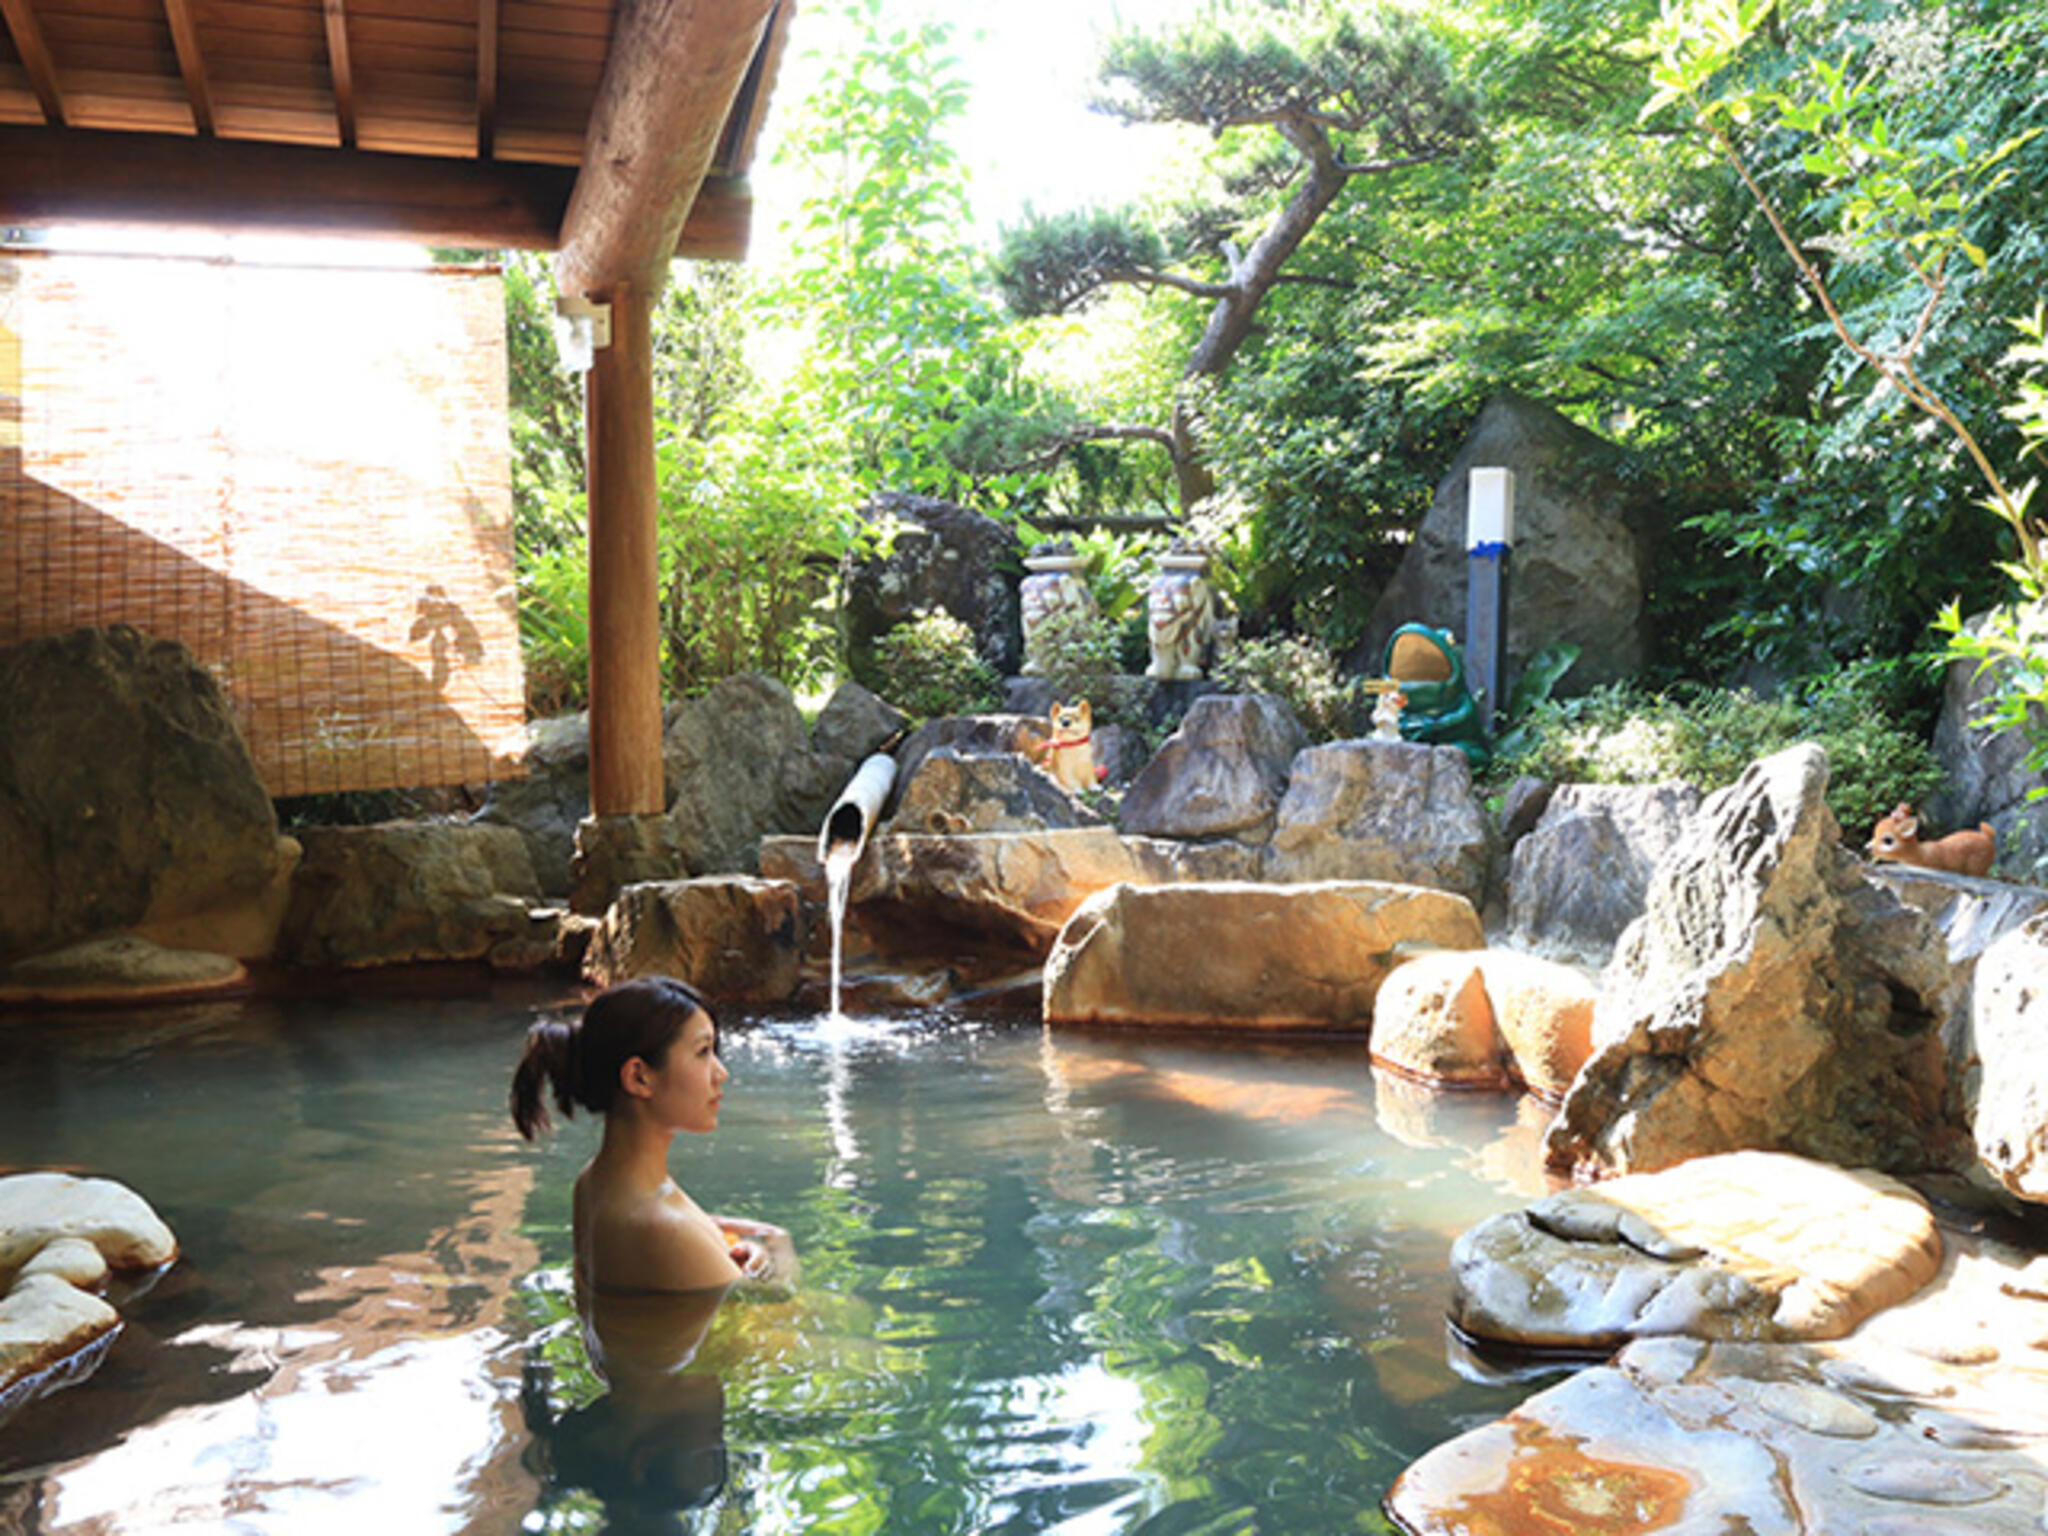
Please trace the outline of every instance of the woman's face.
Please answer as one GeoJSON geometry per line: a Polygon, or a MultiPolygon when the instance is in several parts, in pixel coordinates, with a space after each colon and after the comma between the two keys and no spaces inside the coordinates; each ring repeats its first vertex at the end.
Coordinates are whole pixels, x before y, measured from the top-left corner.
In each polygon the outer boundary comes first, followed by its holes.
{"type": "Polygon", "coordinates": [[[729,1075],[717,1054],[715,1025],[708,1014],[700,1010],[693,1012],[679,1035],[671,1044],[652,1076],[654,1091],[650,1106],[663,1123],[679,1130],[703,1133],[716,1129],[722,1089],[729,1075]]]}

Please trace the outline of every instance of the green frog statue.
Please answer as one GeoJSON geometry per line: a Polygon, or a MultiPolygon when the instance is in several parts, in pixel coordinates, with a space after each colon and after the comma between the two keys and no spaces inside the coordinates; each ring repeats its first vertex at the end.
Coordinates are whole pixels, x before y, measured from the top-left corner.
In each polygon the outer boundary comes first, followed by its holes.
{"type": "Polygon", "coordinates": [[[1491,760],[1476,702],[1466,682],[1464,660],[1451,631],[1419,623],[1400,625],[1389,638],[1384,661],[1385,680],[1374,685],[1375,691],[1399,696],[1398,732],[1402,739],[1419,743],[1456,746],[1476,770],[1491,760]]]}

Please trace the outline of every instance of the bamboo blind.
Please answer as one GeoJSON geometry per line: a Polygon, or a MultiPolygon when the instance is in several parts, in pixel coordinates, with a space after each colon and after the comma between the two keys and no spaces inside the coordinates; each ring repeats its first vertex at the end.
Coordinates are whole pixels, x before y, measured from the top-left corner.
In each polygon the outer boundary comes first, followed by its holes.
{"type": "Polygon", "coordinates": [[[474,270],[265,267],[206,260],[0,252],[0,644],[115,621],[182,642],[220,678],[271,795],[486,782],[521,772],[525,714],[512,559],[503,309],[496,274],[474,270]]]}

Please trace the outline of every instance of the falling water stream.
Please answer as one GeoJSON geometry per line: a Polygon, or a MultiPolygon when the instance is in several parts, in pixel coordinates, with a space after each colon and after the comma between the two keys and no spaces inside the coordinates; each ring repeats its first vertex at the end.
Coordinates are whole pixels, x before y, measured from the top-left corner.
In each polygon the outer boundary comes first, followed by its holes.
{"type": "Polygon", "coordinates": [[[841,1004],[844,926],[852,871],[861,851],[858,843],[842,840],[830,844],[824,863],[827,884],[828,912],[831,934],[830,1004],[829,1017],[833,1022],[843,1019],[841,1004]]]}

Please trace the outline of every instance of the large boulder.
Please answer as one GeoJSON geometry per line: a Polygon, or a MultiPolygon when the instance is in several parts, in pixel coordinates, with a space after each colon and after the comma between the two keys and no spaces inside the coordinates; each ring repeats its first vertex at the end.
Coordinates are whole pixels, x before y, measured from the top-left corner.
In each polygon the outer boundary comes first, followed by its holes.
{"type": "Polygon", "coordinates": [[[618,814],[585,817],[578,825],[570,870],[569,903],[571,911],[582,916],[602,916],[627,886],[645,882],[684,879],[688,866],[677,824],[667,815],[618,814]]]}
{"type": "Polygon", "coordinates": [[[1094,892],[1138,877],[1134,857],[1114,832],[1105,826],[1041,832],[934,835],[885,832],[872,836],[852,878],[848,917],[883,956],[893,960],[943,962],[969,974],[1043,962],[1072,913],[1094,892]]]}
{"type": "MultiPolygon", "coordinates": [[[[2028,769],[2026,761],[2031,745],[2025,732],[2014,729],[1998,730],[1974,723],[2011,664],[2002,662],[1982,670],[1973,661],[1957,660],[1946,668],[1943,700],[1933,736],[1933,750],[1945,776],[1942,787],[1923,807],[1929,826],[1945,829],[1973,828],[1988,820],[1998,838],[1998,871],[2014,879],[2048,884],[2048,808],[2027,798],[2048,784],[2048,774],[2028,769]]],[[[1979,614],[1967,622],[1971,632],[1981,631],[1990,616],[1979,614]]],[[[2036,710],[2035,728],[2048,729],[2036,710]]]]}
{"type": "Polygon", "coordinates": [[[275,812],[217,681],[179,643],[152,639],[127,626],[80,630],[0,649],[0,911],[0,962],[116,931],[163,925],[260,903],[279,872],[281,853],[275,812]]]}
{"type": "Polygon", "coordinates": [[[1255,844],[1266,842],[1287,786],[1290,765],[1308,742],[1287,704],[1270,695],[1211,695],[1197,699],[1177,728],[1130,785],[1121,804],[1119,826],[1133,836],[1209,839],[1229,838],[1255,844]]]}
{"type": "Polygon", "coordinates": [[[675,707],[664,729],[664,750],[672,799],[669,811],[689,874],[754,873],[762,835],[813,830],[829,808],[829,796],[822,805],[805,722],[793,693],[784,683],[760,674],[744,673],[721,680],[706,694],[675,707]]]}
{"type": "Polygon", "coordinates": [[[1426,953],[1400,966],[1382,987],[1375,1004],[1371,1051],[1375,1063],[1429,1083],[1484,1088],[1522,1087],[1552,1104],[1560,1100],[1589,1054],[1597,986],[1582,970],[1507,949],[1426,953]]]}
{"type": "Polygon", "coordinates": [[[1373,882],[1326,882],[1288,886],[1224,883],[1142,887],[1121,885],[1090,898],[1069,920],[1045,966],[1043,1017],[1050,1024],[1363,1034],[1369,1030],[1375,998],[1393,967],[1419,950],[1480,947],[1482,938],[1476,913],[1465,899],[1447,892],[1373,882]]]}
{"type": "Polygon", "coordinates": [[[1420,885],[1458,893],[1478,908],[1484,903],[1494,844],[1492,824],[1473,789],[1468,759],[1456,747],[1360,739],[1309,748],[1295,756],[1265,858],[1265,877],[1275,881],[1367,880],[1420,885]]]}
{"type": "Polygon", "coordinates": [[[1489,402],[1453,460],[1401,565],[1378,599],[1356,667],[1378,675],[1387,640],[1401,623],[1422,622],[1465,633],[1468,595],[1466,512],[1470,473],[1474,467],[1505,467],[1515,476],[1515,538],[1511,557],[1512,593],[1508,616],[1505,698],[1530,657],[1549,646],[1571,643],[1581,651],[1559,689],[1575,693],[1638,675],[1650,650],[1641,612],[1653,562],[1656,522],[1645,498],[1629,488],[1623,451],[1540,403],[1509,392],[1489,402]]]}
{"type": "Polygon", "coordinates": [[[1867,1170],[1849,1171],[1781,1153],[1745,1152],[1700,1158],[1667,1170],[1554,1193],[1523,1209],[1490,1218],[1465,1233],[1452,1248],[1451,1320],[1470,1338],[1517,1347],[1604,1353],[1631,1337],[1673,1333],[1695,1337],[1764,1340],[1839,1338],[1876,1311],[1910,1297],[1933,1278],[1943,1260],[1942,1240],[1927,1202],[1899,1181],[1867,1170]]]}
{"type": "Polygon", "coordinates": [[[1018,589],[1022,574],[1022,550],[1013,530],[1003,523],[939,499],[900,493],[882,493],[861,511],[865,521],[886,530],[885,553],[858,555],[847,565],[842,619],[853,675],[871,687],[877,683],[873,660],[874,643],[886,632],[928,611],[943,610],[970,627],[980,656],[1003,676],[1017,671],[1022,661],[1022,625],[1018,589]]]}
{"type": "Polygon", "coordinates": [[[969,754],[946,748],[925,754],[908,784],[903,786],[891,825],[904,831],[943,832],[1038,831],[1104,824],[1101,816],[1071,794],[1041,768],[1016,753],[969,754]]]}
{"type": "MultiPolygon", "coordinates": [[[[1047,739],[1047,721],[1021,713],[988,713],[975,715],[945,716],[930,720],[913,730],[898,746],[894,755],[898,772],[884,811],[885,817],[894,816],[898,804],[919,775],[926,757],[945,750],[964,757],[982,757],[1014,754],[1028,757],[1032,750],[1047,739]]],[[[902,830],[912,832],[930,829],[907,824],[902,830]]]]}
{"type": "Polygon", "coordinates": [[[1649,1171],[1709,1153],[1751,1148],[1794,1152],[1847,1166],[1899,1171],[1953,1166],[1967,1150],[1940,1034],[1953,983],[1943,941],[1931,922],[1864,875],[1826,806],[1827,761],[1821,748],[1804,743],[1752,764],[1735,783],[1711,796],[1652,877],[1644,915],[1629,927],[1603,977],[1591,1058],[1572,1087],[1546,1146],[1552,1166],[1586,1172],[1649,1171]]]}
{"type": "Polygon", "coordinates": [[[603,987],[646,974],[685,977],[716,1002],[786,1002],[797,992],[806,945],[805,922],[795,884],[736,875],[628,885],[619,895],[593,937],[584,962],[585,978],[603,987]]]}
{"type": "Polygon", "coordinates": [[[1652,871],[1675,843],[1701,802],[1699,792],[1689,784],[1676,781],[1646,786],[1567,784],[1555,789],[1534,828],[1514,845],[1508,881],[1508,925],[1513,942],[1523,950],[1604,967],[1625,928],[1641,914],[1652,871]]]}
{"type": "Polygon", "coordinates": [[[543,892],[565,897],[573,886],[572,865],[579,823],[589,814],[589,720],[586,712],[529,722],[523,776],[492,782],[484,804],[474,817],[477,822],[514,827],[526,839],[530,858],[543,892]]]}
{"type": "Polygon", "coordinates": [[[1969,1012],[1971,1053],[1982,1066],[1971,1115],[1980,1161],[2009,1191],[2029,1201],[2048,1202],[2048,914],[2037,916],[1996,941],[1977,962],[1969,1012]]]}
{"type": "Polygon", "coordinates": [[[305,849],[279,939],[279,956],[291,964],[325,968],[359,968],[403,963],[489,960],[509,968],[527,968],[553,952],[553,918],[535,907],[542,897],[524,839],[510,827],[439,822],[392,822],[362,827],[311,827],[300,833],[305,849]]]}

